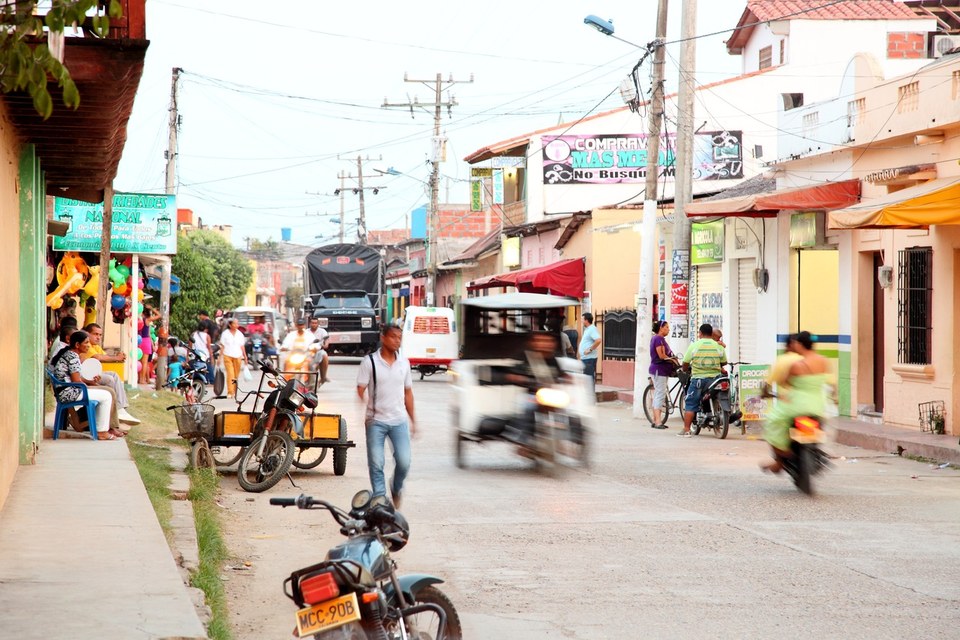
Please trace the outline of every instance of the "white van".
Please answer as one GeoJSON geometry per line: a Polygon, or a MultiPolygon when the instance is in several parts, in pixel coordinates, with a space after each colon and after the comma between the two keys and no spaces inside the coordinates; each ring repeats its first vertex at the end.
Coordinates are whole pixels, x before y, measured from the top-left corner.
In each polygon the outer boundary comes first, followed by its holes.
{"type": "Polygon", "coordinates": [[[446,371],[452,362],[458,358],[459,342],[454,311],[450,308],[409,306],[404,312],[401,353],[410,361],[412,369],[419,371],[421,379],[434,373],[446,371]]]}
{"type": "Polygon", "coordinates": [[[276,310],[271,307],[259,306],[241,306],[226,314],[227,319],[233,318],[237,320],[240,329],[246,333],[246,329],[247,325],[251,324],[254,316],[259,315],[264,316],[265,322],[272,331],[272,335],[278,347],[282,339],[276,310]]]}

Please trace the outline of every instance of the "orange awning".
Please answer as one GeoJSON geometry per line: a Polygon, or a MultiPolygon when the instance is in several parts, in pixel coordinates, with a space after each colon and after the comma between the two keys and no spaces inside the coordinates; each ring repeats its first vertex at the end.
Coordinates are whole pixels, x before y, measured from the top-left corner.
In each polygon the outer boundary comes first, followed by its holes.
{"type": "Polygon", "coordinates": [[[862,202],[856,205],[829,213],[829,228],[834,229],[882,228],[920,228],[932,225],[960,224],[960,176],[932,180],[918,185],[893,192],[881,197],[862,202]]]}
{"type": "Polygon", "coordinates": [[[775,217],[780,210],[801,210],[834,209],[850,206],[858,202],[860,193],[860,181],[855,179],[839,182],[834,182],[715,200],[704,200],[691,203],[685,207],[685,212],[688,217],[721,217],[732,216],[755,217],[775,217]]]}
{"type": "Polygon", "coordinates": [[[574,258],[559,261],[548,265],[489,276],[472,281],[467,287],[469,291],[497,287],[516,287],[518,291],[528,293],[546,293],[577,298],[583,298],[584,293],[585,275],[584,262],[582,258],[574,258]]]}

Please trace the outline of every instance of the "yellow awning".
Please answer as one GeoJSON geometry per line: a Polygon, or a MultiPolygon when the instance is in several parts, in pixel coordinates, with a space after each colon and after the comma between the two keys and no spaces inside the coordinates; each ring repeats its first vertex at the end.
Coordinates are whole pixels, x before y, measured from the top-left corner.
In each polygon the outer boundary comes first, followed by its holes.
{"type": "Polygon", "coordinates": [[[829,212],[829,228],[834,229],[892,228],[924,228],[931,225],[960,224],[960,176],[940,178],[894,192],[881,197],[863,201],[859,204],[847,208],[829,212]]]}

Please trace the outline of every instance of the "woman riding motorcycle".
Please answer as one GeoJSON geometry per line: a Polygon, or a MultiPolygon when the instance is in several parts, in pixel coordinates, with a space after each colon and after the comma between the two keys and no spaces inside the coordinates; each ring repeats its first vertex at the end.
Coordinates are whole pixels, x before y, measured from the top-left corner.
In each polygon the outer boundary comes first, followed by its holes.
{"type": "Polygon", "coordinates": [[[827,359],[814,351],[810,332],[803,331],[789,336],[786,345],[786,353],[778,359],[766,381],[767,385],[778,384],[777,401],[768,415],[764,428],[764,438],[771,445],[774,461],[760,467],[765,471],[779,473],[783,468],[783,460],[792,457],[789,429],[793,418],[800,416],[823,417],[826,412],[827,396],[824,391],[824,385],[834,386],[835,381],[827,359]]]}

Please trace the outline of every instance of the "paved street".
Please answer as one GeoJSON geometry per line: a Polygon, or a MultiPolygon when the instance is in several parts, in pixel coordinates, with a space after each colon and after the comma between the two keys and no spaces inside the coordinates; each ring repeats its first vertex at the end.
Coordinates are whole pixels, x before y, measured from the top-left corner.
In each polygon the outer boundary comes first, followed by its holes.
{"type": "MultiPolygon", "coordinates": [[[[677,424],[662,432],[630,419],[629,406],[618,403],[600,405],[593,469],[589,472],[570,471],[558,480],[539,476],[504,445],[470,446],[468,470],[455,468],[449,414],[452,395],[446,376],[414,382],[420,426],[404,509],[412,528],[410,545],[394,556],[402,571],[437,574],[459,610],[467,638],[672,638],[708,634],[712,637],[956,638],[960,619],[960,472],[870,451],[832,445],[828,450],[838,459],[812,499],[798,493],[787,478],[760,474],[757,464],[767,456],[764,443],[751,436],[676,438],[677,424]]],[[[237,638],[284,637],[293,626],[295,606],[282,595],[282,581],[290,571],[321,560],[326,550],[341,539],[334,521],[324,512],[308,513],[268,506],[268,497],[299,493],[285,481],[265,494],[245,494],[229,473],[222,482],[229,546],[236,556],[225,578],[237,638]]],[[[354,386],[356,361],[331,366],[332,384],[321,390],[321,407],[344,413],[358,447],[350,452],[346,476],[334,477],[329,459],[317,470],[294,474],[302,491],[346,506],[354,492],[367,486],[365,451],[354,386]]]]}

